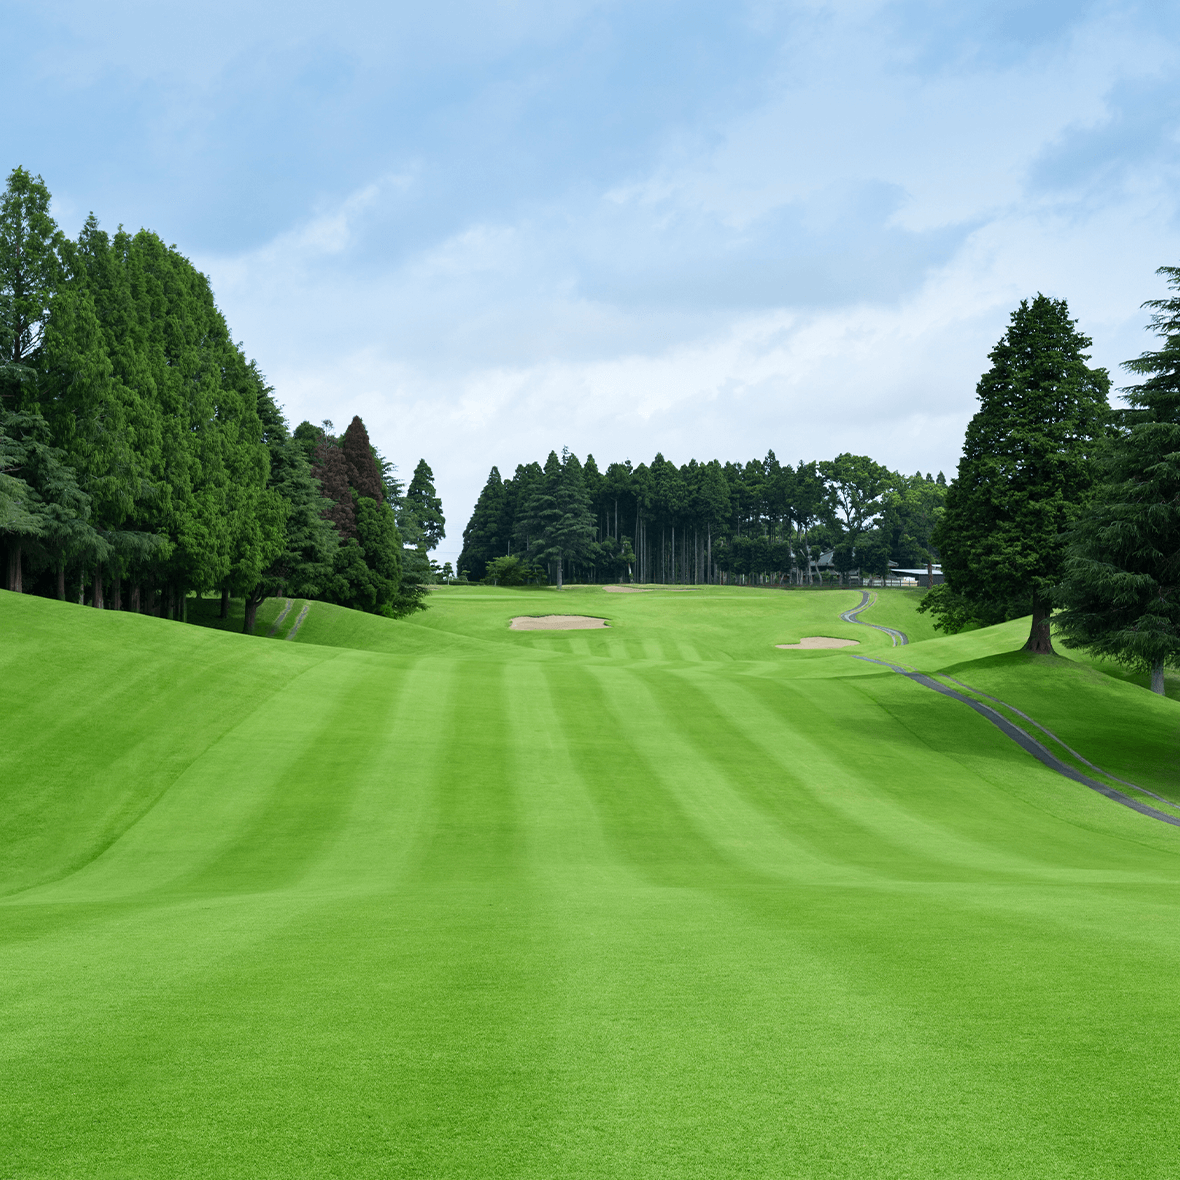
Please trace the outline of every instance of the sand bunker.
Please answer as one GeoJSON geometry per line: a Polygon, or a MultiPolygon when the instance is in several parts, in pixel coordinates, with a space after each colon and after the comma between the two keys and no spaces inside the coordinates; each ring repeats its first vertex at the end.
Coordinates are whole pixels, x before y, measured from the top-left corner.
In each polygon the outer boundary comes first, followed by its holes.
{"type": "Polygon", "coordinates": [[[605,619],[587,616],[573,615],[549,615],[540,617],[528,616],[515,617],[511,620],[510,630],[560,630],[605,628],[608,624],[605,619]]]}
{"type": "Polygon", "coordinates": [[[781,644],[775,645],[778,649],[801,650],[828,649],[840,648],[859,645],[859,641],[827,637],[804,637],[798,644],[781,644]]]}

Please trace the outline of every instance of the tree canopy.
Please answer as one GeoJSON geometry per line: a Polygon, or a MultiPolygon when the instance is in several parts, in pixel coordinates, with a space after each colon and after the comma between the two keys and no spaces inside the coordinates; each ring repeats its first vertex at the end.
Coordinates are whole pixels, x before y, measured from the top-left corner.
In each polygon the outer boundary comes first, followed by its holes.
{"type": "MultiPolygon", "coordinates": [[[[1147,379],[1123,391],[1128,405],[1115,413],[1111,439],[1101,455],[1099,489],[1073,530],[1060,597],[1064,607],[1056,624],[1067,643],[1151,672],[1153,691],[1164,692],[1164,667],[1180,665],[1180,296],[1144,304],[1152,309],[1151,326],[1162,339],[1164,346],[1125,363],[1126,369],[1147,379]]],[[[1173,290],[1180,289],[1180,266],[1160,268],[1173,290]]]]}
{"type": "MultiPolygon", "coordinates": [[[[407,592],[402,574],[403,548],[394,518],[399,484],[388,478],[358,416],[340,440],[304,424],[292,435],[262,373],[234,342],[205,275],[149,230],[106,234],[91,214],[75,241],[61,233],[50,214],[50,193],[41,179],[17,167],[0,198],[0,527],[10,588],[66,596],[67,585],[99,607],[136,609],[183,619],[190,591],[242,595],[249,631],[259,602],[273,593],[317,596],[393,615],[423,606],[424,579],[407,592]]],[[[433,496],[440,529],[442,507],[433,496]]]]}
{"type": "Polygon", "coordinates": [[[922,603],[945,625],[955,627],[970,619],[986,625],[1032,613],[1028,651],[1052,652],[1049,619],[1064,570],[1068,533],[1094,487],[1094,452],[1107,418],[1109,379],[1105,370],[1087,368],[1089,339],[1077,331],[1065,302],[1041,295],[1022,302],[1012,314],[1008,329],[990,354],[992,365],[976,386],[980,407],[968,426],[958,473],[947,491],[945,511],[932,537],[941,552],[945,583],[922,603]]]}

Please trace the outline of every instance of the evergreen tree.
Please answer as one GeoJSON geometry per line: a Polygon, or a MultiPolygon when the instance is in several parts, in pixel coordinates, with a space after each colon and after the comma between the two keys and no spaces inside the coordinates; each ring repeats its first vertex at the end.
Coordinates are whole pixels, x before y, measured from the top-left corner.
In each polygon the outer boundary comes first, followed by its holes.
{"type": "Polygon", "coordinates": [[[474,580],[482,580],[486,575],[487,562],[499,557],[507,556],[512,534],[507,529],[508,494],[497,467],[493,466],[477,501],[463,535],[463,545],[458,568],[474,580]]]}
{"type": "Polygon", "coordinates": [[[549,548],[556,553],[557,571],[557,588],[561,591],[563,584],[563,566],[568,562],[586,561],[591,557],[594,534],[594,526],[588,495],[585,488],[581,464],[573,453],[564,447],[560,474],[557,483],[555,498],[559,514],[549,538],[549,548]]]}
{"type": "MultiPolygon", "coordinates": [[[[7,546],[7,589],[18,593],[24,591],[24,557],[28,555],[63,572],[66,557],[80,555],[101,559],[109,555],[110,545],[90,524],[90,500],[79,487],[74,470],[66,463],[64,453],[51,443],[47,421],[35,411],[0,411],[0,532],[7,546]]],[[[64,597],[64,574],[59,577],[59,597],[64,597]]]]}
{"type": "Polygon", "coordinates": [[[342,439],[340,448],[345,464],[348,484],[358,495],[380,502],[385,498],[381,475],[367,431],[359,416],[354,416],[342,439]]]}
{"type": "Polygon", "coordinates": [[[551,451],[541,472],[541,477],[532,480],[525,500],[521,505],[517,523],[519,529],[523,530],[529,556],[535,560],[548,564],[557,560],[558,556],[554,540],[555,531],[562,515],[557,500],[558,487],[561,477],[561,463],[555,451],[551,451]]]}
{"type": "MultiPolygon", "coordinates": [[[[1164,693],[1164,667],[1180,665],[1180,296],[1146,303],[1153,311],[1151,325],[1163,340],[1163,348],[1143,354],[1123,366],[1148,380],[1124,391],[1129,407],[1116,413],[1114,434],[1102,456],[1102,483],[1074,530],[1060,596],[1064,608],[1055,621],[1066,642],[1133,667],[1150,670],[1152,691],[1164,693]]],[[[1160,268],[1174,290],[1180,289],[1180,267],[1160,268]]]]}
{"type": "Polygon", "coordinates": [[[433,481],[433,474],[425,459],[420,459],[404,497],[408,508],[414,514],[420,533],[423,547],[428,551],[435,549],[445,536],[445,519],[443,513],[441,499],[437,496],[433,481]]]}
{"type": "Polygon", "coordinates": [[[1089,339],[1077,332],[1065,302],[1040,295],[1014,310],[1008,330],[990,354],[992,366],[976,387],[981,406],[968,426],[959,473],[948,489],[945,513],[933,540],[941,551],[946,586],[930,592],[921,604],[948,626],[968,609],[978,622],[988,624],[1032,613],[1032,625],[1026,651],[1052,653],[1049,626],[1055,591],[1064,571],[1067,536],[1094,484],[1093,452],[1107,414],[1108,377],[1105,370],[1087,368],[1089,339]]]}
{"type": "MultiPolygon", "coordinates": [[[[60,253],[63,237],[49,212],[50,194],[41,178],[18,166],[9,174],[4,192],[0,197],[0,337],[4,347],[0,360],[4,364],[22,365],[31,363],[39,350],[51,300],[60,284],[62,276],[60,253]]],[[[0,394],[11,396],[13,389],[0,384],[0,394]]]]}
{"type": "Polygon", "coordinates": [[[328,438],[323,436],[315,448],[313,474],[320,485],[323,495],[330,505],[324,515],[336,529],[343,544],[356,538],[356,520],[347,462],[341,448],[328,438]]]}

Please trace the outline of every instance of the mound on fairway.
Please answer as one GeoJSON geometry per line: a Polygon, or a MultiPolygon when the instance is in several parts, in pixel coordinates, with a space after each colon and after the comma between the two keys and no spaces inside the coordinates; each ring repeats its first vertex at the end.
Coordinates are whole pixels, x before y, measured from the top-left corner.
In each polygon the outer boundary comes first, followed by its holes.
{"type": "Polygon", "coordinates": [[[608,624],[606,619],[579,615],[546,615],[544,616],[518,616],[511,620],[510,629],[518,631],[547,630],[585,630],[605,628],[608,624]]]}
{"type": "MultiPolygon", "coordinates": [[[[860,617],[907,633],[911,645],[840,618],[860,593],[703,589],[692,595],[620,594],[605,630],[509,634],[508,614],[601,606],[601,591],[444,587],[425,613],[400,623],[315,602],[292,642],[297,599],[270,640],[0,592],[0,742],[0,1174],[26,1178],[527,1177],[649,1178],[1172,1177],[1180,1043],[1171,1014],[1180,996],[1180,832],[1050,771],[970,708],[861,655],[952,678],[1034,717],[1095,765],[1177,801],[1180,706],[1076,661],[1019,654],[1027,622],[935,639],[912,594],[888,590],[860,617]],[[860,641],[858,650],[773,651],[780,637],[822,633],[860,641]]],[[[268,632],[286,605],[259,611],[268,632]]]]}

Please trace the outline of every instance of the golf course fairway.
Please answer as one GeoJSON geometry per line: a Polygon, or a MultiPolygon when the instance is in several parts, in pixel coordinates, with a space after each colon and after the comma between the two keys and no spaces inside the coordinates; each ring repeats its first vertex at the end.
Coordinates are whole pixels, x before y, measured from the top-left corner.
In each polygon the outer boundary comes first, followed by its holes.
{"type": "Polygon", "coordinates": [[[949,677],[1020,709],[1092,763],[1167,800],[1180,800],[1180,706],[1077,658],[1020,655],[1027,622],[937,638],[909,592],[885,591],[859,618],[905,632],[910,644],[840,619],[861,593],[707,588],[623,593],[439,587],[426,613],[397,623],[312,602],[293,641],[285,638],[306,604],[265,603],[254,636],[0,592],[0,681],[4,686],[0,845],[0,1180],[109,1178],[669,1177],[1174,1177],[1180,1174],[1180,831],[1053,773],[972,709],[862,656],[949,677]],[[554,613],[608,619],[602,630],[512,632],[511,618],[554,613]],[[858,641],[840,650],[782,650],[808,636],[858,641]]]}

